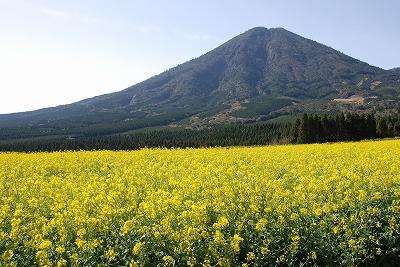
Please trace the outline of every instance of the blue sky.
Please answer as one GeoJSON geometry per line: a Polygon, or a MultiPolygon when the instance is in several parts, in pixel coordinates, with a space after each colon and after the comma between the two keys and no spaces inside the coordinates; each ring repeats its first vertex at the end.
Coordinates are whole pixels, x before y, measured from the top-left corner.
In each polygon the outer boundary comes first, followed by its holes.
{"type": "Polygon", "coordinates": [[[282,27],[308,38],[315,40],[368,63],[386,69],[400,66],[400,20],[398,14],[400,10],[400,1],[392,0],[344,0],[328,1],[306,0],[302,1],[220,0],[187,1],[181,0],[52,0],[0,0],[0,113],[18,112],[69,103],[100,94],[118,91],[186,61],[199,56],[246,30],[256,26],[273,27],[282,27]]]}

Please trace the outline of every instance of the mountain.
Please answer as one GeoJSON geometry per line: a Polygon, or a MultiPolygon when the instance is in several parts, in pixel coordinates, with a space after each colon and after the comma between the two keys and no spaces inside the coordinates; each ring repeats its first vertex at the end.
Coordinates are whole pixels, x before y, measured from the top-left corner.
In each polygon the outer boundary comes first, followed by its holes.
{"type": "Polygon", "coordinates": [[[400,74],[400,68],[394,68],[392,69],[388,70],[393,73],[400,74]]]}
{"type": "Polygon", "coordinates": [[[98,96],[71,104],[28,112],[0,115],[1,139],[50,136],[106,135],[150,127],[189,127],[194,128],[233,122],[250,122],[289,119],[303,112],[332,113],[339,111],[369,111],[379,113],[400,113],[400,69],[383,70],[348,56],[329,47],[295,34],[282,28],[268,28],[257,27],[240,34],[212,51],[119,92],[98,96]]]}

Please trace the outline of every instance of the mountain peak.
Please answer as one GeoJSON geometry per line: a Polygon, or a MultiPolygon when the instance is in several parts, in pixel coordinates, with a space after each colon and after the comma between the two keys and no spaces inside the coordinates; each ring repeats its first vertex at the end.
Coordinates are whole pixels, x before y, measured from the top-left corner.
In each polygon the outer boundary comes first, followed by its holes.
{"type": "Polygon", "coordinates": [[[250,29],[239,35],[240,36],[244,36],[242,35],[249,36],[257,34],[262,34],[281,33],[291,33],[291,32],[281,27],[269,28],[259,26],[250,29]]]}
{"type": "Polygon", "coordinates": [[[258,27],[254,27],[244,32],[251,32],[256,31],[260,32],[277,31],[289,31],[282,27],[275,27],[269,28],[262,26],[256,26],[258,27]]]}
{"type": "Polygon", "coordinates": [[[395,100],[400,90],[400,75],[399,70],[386,71],[372,66],[343,54],[331,48],[281,28],[255,27],[235,37],[213,50],[195,59],[191,60],[121,91],[84,100],[68,105],[37,111],[0,116],[0,128],[38,126],[51,132],[63,129],[62,134],[71,133],[84,133],[94,128],[114,133],[119,131],[173,124],[188,124],[201,123],[204,127],[214,123],[221,123],[276,119],[283,117],[295,116],[303,111],[318,110],[322,112],[331,112],[339,110],[375,110],[373,104],[359,107],[354,105],[336,107],[337,99],[350,103],[347,99],[351,96],[357,95],[359,99],[372,98],[365,103],[375,102],[394,111],[399,100],[395,100]]]}
{"type": "Polygon", "coordinates": [[[258,27],[254,27],[244,32],[249,32],[264,31],[269,31],[269,29],[265,27],[261,26],[256,26],[258,27]]]}

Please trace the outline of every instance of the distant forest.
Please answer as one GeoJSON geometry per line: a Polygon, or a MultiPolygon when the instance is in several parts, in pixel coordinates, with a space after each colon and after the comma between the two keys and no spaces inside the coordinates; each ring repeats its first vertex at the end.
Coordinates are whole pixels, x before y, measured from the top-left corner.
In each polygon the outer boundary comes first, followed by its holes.
{"type": "Polygon", "coordinates": [[[18,151],[22,152],[41,151],[80,150],[97,150],[101,149],[114,150],[133,150],[148,147],[183,148],[190,147],[194,148],[203,147],[226,146],[241,146],[275,144],[286,144],[291,143],[296,144],[347,141],[354,141],[366,139],[384,138],[400,136],[400,116],[375,117],[371,114],[341,114],[335,115],[313,115],[305,114],[291,123],[270,123],[246,125],[242,124],[234,124],[198,130],[186,129],[151,130],[134,133],[107,136],[82,137],[58,139],[42,140],[4,141],[0,143],[0,151],[18,151]]]}

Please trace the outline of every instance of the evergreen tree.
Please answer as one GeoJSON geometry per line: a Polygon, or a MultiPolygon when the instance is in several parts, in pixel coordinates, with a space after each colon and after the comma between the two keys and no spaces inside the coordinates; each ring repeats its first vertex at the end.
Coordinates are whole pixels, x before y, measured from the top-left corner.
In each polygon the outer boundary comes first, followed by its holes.
{"type": "Polygon", "coordinates": [[[380,137],[387,137],[388,131],[387,123],[386,119],[381,117],[382,118],[378,118],[376,127],[377,135],[380,137]]]}
{"type": "Polygon", "coordinates": [[[346,123],[346,122],[345,118],[344,113],[340,113],[336,118],[337,132],[337,136],[336,141],[342,141],[347,140],[348,136],[347,138],[346,123]]]}
{"type": "Polygon", "coordinates": [[[400,136],[400,118],[398,118],[395,123],[393,129],[394,133],[394,136],[400,136]]]}
{"type": "Polygon", "coordinates": [[[304,144],[304,143],[308,143],[310,139],[310,134],[309,119],[308,114],[305,113],[300,120],[299,128],[298,133],[297,143],[304,144]]]}
{"type": "Polygon", "coordinates": [[[299,143],[299,131],[301,119],[299,117],[293,124],[291,128],[290,135],[289,139],[291,143],[299,143]]]}

